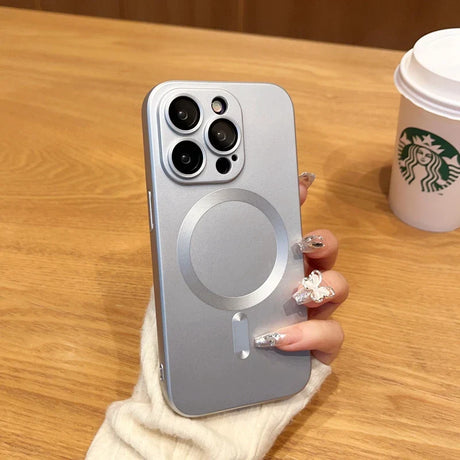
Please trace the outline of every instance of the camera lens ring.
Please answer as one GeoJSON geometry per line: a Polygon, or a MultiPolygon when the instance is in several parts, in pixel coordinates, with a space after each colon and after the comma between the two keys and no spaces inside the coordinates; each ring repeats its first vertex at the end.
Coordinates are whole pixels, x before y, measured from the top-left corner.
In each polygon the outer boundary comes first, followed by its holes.
{"type": "Polygon", "coordinates": [[[169,157],[169,163],[175,174],[183,178],[193,178],[200,174],[204,169],[206,161],[202,147],[197,142],[190,140],[182,140],[174,145],[171,149],[169,157]]]}
{"type": "Polygon", "coordinates": [[[205,131],[206,142],[213,152],[222,155],[227,155],[234,152],[239,146],[241,137],[241,133],[238,125],[229,118],[222,118],[220,117],[213,120],[209,123],[205,131]]]}
{"type": "Polygon", "coordinates": [[[166,106],[165,115],[170,126],[176,131],[180,133],[192,133],[200,126],[202,119],[202,110],[200,105],[196,99],[186,94],[179,94],[172,98],[166,106]]]}

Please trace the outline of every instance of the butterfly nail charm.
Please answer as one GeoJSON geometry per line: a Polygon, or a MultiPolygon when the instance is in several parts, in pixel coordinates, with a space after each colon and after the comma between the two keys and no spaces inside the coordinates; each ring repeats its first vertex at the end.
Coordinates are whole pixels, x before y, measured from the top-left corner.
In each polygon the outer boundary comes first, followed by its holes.
{"type": "Polygon", "coordinates": [[[321,303],[324,299],[332,297],[336,294],[332,287],[326,286],[320,286],[322,279],[322,273],[318,270],[313,270],[308,277],[305,277],[302,281],[302,288],[293,295],[294,299],[299,306],[311,300],[317,303],[321,303]]]}

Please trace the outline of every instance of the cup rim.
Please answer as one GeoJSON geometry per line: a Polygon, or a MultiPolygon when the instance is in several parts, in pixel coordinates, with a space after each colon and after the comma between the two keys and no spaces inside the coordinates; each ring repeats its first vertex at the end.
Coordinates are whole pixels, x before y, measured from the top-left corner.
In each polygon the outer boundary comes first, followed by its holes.
{"type": "MultiPolygon", "coordinates": [[[[455,29],[447,29],[433,32],[420,38],[411,50],[405,53],[394,74],[394,82],[399,92],[419,107],[439,115],[460,121],[460,81],[445,75],[441,72],[436,72],[429,64],[429,53],[434,51],[427,49],[441,39],[447,40],[453,36],[456,43],[460,37],[460,28],[455,29]]],[[[458,59],[457,54],[452,59],[458,59]]]]}

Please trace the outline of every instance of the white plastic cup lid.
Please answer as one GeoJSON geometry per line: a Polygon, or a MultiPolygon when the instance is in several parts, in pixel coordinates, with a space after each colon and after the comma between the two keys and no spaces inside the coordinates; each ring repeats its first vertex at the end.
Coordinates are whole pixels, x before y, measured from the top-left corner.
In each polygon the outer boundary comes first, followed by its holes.
{"type": "Polygon", "coordinates": [[[395,72],[395,83],[400,93],[416,105],[439,115],[460,120],[460,27],[433,32],[419,39],[411,50],[405,54],[395,72]]]}

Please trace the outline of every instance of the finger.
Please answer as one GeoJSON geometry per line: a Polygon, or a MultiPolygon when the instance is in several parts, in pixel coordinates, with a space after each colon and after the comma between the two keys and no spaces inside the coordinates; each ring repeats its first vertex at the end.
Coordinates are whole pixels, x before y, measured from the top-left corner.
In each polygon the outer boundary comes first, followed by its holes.
{"type": "Polygon", "coordinates": [[[299,189],[300,205],[303,205],[307,197],[308,188],[311,186],[315,179],[315,174],[308,172],[304,172],[302,173],[301,173],[298,179],[299,179],[299,189]]]}
{"type": "Polygon", "coordinates": [[[304,259],[309,272],[315,269],[324,270],[328,270],[333,267],[337,258],[338,250],[338,242],[335,236],[328,229],[319,229],[306,234],[301,243],[304,254],[304,259]],[[311,247],[302,243],[309,238],[313,237],[313,241],[321,241],[323,246],[311,247]]]}
{"type": "MultiPolygon", "coordinates": [[[[347,281],[342,274],[334,270],[330,270],[320,273],[322,279],[320,283],[320,287],[325,287],[325,293],[328,289],[332,294],[325,297],[319,300],[314,301],[307,290],[300,284],[299,288],[294,296],[293,296],[298,303],[306,306],[314,310],[327,303],[332,303],[337,306],[347,299],[349,292],[349,286],[347,281]],[[303,302],[300,301],[304,298],[303,302]],[[305,293],[305,295],[301,294],[305,293]]],[[[311,279],[312,275],[306,279],[311,279]]]]}
{"type": "Polygon", "coordinates": [[[309,320],[317,319],[318,320],[325,320],[329,319],[341,304],[331,302],[327,302],[317,308],[313,308],[308,310],[308,316],[309,320]]]}
{"type": "Polygon", "coordinates": [[[301,183],[299,183],[299,189],[300,205],[302,206],[306,200],[307,196],[307,188],[301,183]]]}
{"type": "Polygon", "coordinates": [[[276,343],[277,348],[284,351],[292,351],[311,350],[314,356],[324,363],[328,364],[332,362],[338,354],[343,343],[344,339],[344,333],[340,323],[334,320],[311,320],[293,325],[278,331],[283,338],[276,343]]]}

